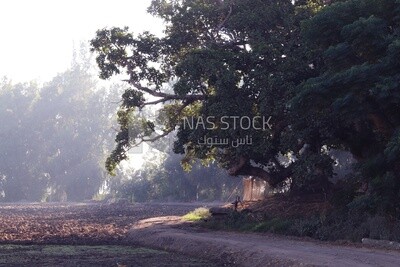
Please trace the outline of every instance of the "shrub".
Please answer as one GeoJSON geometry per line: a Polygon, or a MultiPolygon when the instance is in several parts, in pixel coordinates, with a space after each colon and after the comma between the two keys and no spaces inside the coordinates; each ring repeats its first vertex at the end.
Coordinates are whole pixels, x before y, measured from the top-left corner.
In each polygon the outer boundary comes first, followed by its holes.
{"type": "Polygon", "coordinates": [[[189,221],[197,221],[204,220],[210,217],[211,215],[209,211],[209,209],[205,208],[201,207],[203,208],[198,208],[191,212],[183,216],[183,219],[189,221]]]}
{"type": "Polygon", "coordinates": [[[258,232],[266,232],[266,231],[274,233],[286,233],[287,231],[290,227],[292,223],[290,220],[283,219],[277,218],[275,218],[270,220],[259,223],[254,226],[252,230],[258,232]]]}
{"type": "Polygon", "coordinates": [[[304,218],[296,219],[292,225],[290,227],[290,233],[294,235],[301,236],[307,236],[311,237],[314,236],[317,230],[320,226],[320,219],[315,216],[308,219],[309,218],[304,218]]]}

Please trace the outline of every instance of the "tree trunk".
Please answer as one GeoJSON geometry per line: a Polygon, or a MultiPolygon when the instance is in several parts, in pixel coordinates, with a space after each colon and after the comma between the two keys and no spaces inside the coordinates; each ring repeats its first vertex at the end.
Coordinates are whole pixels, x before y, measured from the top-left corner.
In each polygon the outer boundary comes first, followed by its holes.
{"type": "Polygon", "coordinates": [[[247,176],[252,176],[257,177],[267,182],[271,187],[275,187],[289,177],[291,173],[290,169],[286,168],[282,171],[276,174],[272,174],[263,169],[264,168],[252,166],[248,159],[241,157],[238,163],[228,170],[229,175],[236,176],[240,175],[247,176]]]}

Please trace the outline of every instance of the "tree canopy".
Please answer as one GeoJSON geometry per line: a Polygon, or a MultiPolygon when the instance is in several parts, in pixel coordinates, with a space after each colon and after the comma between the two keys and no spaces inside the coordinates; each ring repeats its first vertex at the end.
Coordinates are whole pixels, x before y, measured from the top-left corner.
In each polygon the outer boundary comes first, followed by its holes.
{"type": "Polygon", "coordinates": [[[158,37],[146,32],[135,36],[126,28],[101,29],[90,43],[96,54],[101,77],[106,79],[119,74],[129,86],[123,95],[119,114],[121,129],[116,138],[117,146],[106,162],[108,171],[112,172],[120,161],[126,159],[128,150],[140,142],[156,140],[176,130],[175,152],[184,154],[183,163],[187,165],[197,158],[206,162],[215,160],[232,175],[252,175],[262,178],[272,186],[288,184],[293,192],[328,192],[331,187],[329,178],[333,176],[334,159],[331,153],[333,149],[348,151],[359,161],[346,185],[352,187],[348,202],[377,203],[386,210],[398,211],[398,200],[400,196],[399,133],[399,26],[400,3],[396,0],[324,1],[233,0],[229,1],[210,0],[180,1],[153,0],[148,12],[165,20],[164,36],[158,37]],[[270,118],[271,129],[232,127],[225,128],[220,121],[210,127],[185,127],[185,118],[193,118],[197,126],[204,118],[211,117],[216,118],[229,117],[270,118]],[[252,137],[252,145],[238,146],[227,144],[210,145],[198,141],[216,137],[223,139],[247,136],[252,137]],[[132,116],[138,110],[162,103],[158,121],[132,116]],[[362,197],[356,197],[360,187],[364,188],[362,197]],[[158,122],[163,126],[157,129],[158,122]]]}
{"type": "Polygon", "coordinates": [[[107,168],[111,172],[120,161],[126,158],[126,152],[133,144],[129,142],[129,122],[127,115],[137,109],[141,109],[149,105],[163,103],[160,119],[163,124],[162,132],[156,132],[153,121],[143,120],[141,131],[137,131],[134,140],[138,142],[157,139],[177,129],[177,139],[174,149],[176,153],[185,153],[184,163],[189,163],[195,158],[206,160],[215,159],[233,175],[252,175],[259,176],[273,185],[279,184],[293,173],[292,167],[286,166],[276,158],[281,154],[287,154],[289,148],[282,149],[282,137],[289,124],[286,102],[292,97],[292,89],[314,72],[303,58],[306,57],[304,48],[300,45],[300,22],[308,13],[295,5],[290,1],[214,1],[201,0],[197,1],[153,1],[149,9],[151,13],[164,19],[166,26],[164,37],[157,37],[146,32],[135,37],[125,28],[115,28],[99,30],[96,38],[91,41],[93,51],[97,52],[97,62],[100,68],[100,76],[105,79],[121,73],[128,77],[124,80],[131,86],[123,95],[120,116],[121,131],[117,137],[117,147],[108,160],[107,168]],[[272,130],[259,131],[260,126],[247,129],[240,127],[230,127],[226,129],[221,125],[213,125],[212,130],[199,127],[189,129],[183,125],[183,117],[204,118],[208,116],[221,117],[256,117],[271,118],[272,130]],[[217,136],[221,138],[234,137],[242,137],[247,135],[252,137],[253,145],[249,146],[233,147],[229,145],[209,146],[200,144],[199,139],[217,136]]]}
{"type": "MultiPolygon", "coordinates": [[[[399,212],[398,200],[400,196],[399,133],[400,114],[399,89],[400,81],[399,70],[400,40],[399,35],[400,1],[372,1],[368,0],[356,1],[352,0],[337,3],[323,9],[312,18],[303,22],[303,33],[307,41],[311,43],[322,59],[315,64],[319,72],[318,76],[310,79],[302,84],[292,102],[295,111],[302,112],[302,119],[294,128],[303,135],[313,139],[307,141],[347,150],[359,161],[352,182],[369,187],[367,193],[373,196],[367,203],[375,207],[379,206],[399,212]],[[304,126],[312,120],[311,127],[304,126]],[[309,134],[315,128],[315,134],[309,134]]],[[[366,199],[364,195],[359,201],[366,199]]]]}

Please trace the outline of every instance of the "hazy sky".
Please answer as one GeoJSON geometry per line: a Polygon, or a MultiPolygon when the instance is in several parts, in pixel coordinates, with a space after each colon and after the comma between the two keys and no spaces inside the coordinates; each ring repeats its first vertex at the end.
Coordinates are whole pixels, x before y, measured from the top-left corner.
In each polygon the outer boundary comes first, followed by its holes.
{"type": "Polygon", "coordinates": [[[70,66],[72,55],[73,45],[79,46],[80,41],[87,41],[93,38],[97,29],[113,26],[129,26],[130,30],[136,33],[146,30],[156,33],[161,33],[162,29],[160,21],[153,18],[145,12],[151,0],[112,0],[107,1],[101,0],[6,0],[0,2],[0,32],[1,36],[0,43],[0,77],[5,75],[15,82],[27,81],[35,79],[42,81],[47,81],[70,66]]]}

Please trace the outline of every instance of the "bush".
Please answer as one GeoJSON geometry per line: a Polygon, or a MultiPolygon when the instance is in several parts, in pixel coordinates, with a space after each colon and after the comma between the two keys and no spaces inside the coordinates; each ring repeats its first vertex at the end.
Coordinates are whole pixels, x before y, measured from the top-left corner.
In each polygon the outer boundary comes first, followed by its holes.
{"type": "Polygon", "coordinates": [[[376,239],[386,239],[384,240],[390,239],[390,231],[387,219],[381,216],[379,216],[369,217],[366,223],[369,229],[369,238],[376,239]]]}
{"type": "Polygon", "coordinates": [[[204,220],[210,217],[211,215],[209,211],[209,209],[205,208],[201,207],[203,208],[198,208],[191,212],[183,216],[183,219],[189,221],[199,221],[204,220]]]}
{"type": "Polygon", "coordinates": [[[370,205],[368,198],[359,198],[356,207],[351,205],[337,209],[331,210],[327,214],[325,210],[313,216],[307,215],[307,217],[272,217],[263,213],[254,213],[246,214],[232,211],[232,213],[220,218],[211,218],[205,224],[206,227],[220,230],[232,230],[262,232],[267,232],[305,237],[306,236],[322,240],[349,240],[355,242],[361,242],[362,238],[382,239],[396,241],[400,241],[400,220],[376,214],[372,215],[361,208],[370,205]]]}
{"type": "Polygon", "coordinates": [[[292,225],[290,226],[289,233],[293,235],[300,236],[307,236],[311,237],[314,236],[317,230],[320,226],[320,219],[317,217],[313,217],[309,219],[296,219],[292,225]]]}
{"type": "Polygon", "coordinates": [[[254,231],[259,232],[263,232],[282,233],[286,233],[289,228],[291,227],[292,221],[278,218],[275,218],[268,221],[265,221],[257,224],[251,229],[254,231]]]}

